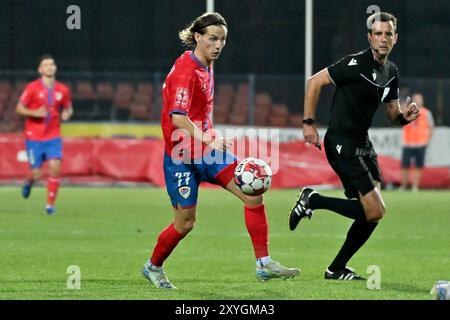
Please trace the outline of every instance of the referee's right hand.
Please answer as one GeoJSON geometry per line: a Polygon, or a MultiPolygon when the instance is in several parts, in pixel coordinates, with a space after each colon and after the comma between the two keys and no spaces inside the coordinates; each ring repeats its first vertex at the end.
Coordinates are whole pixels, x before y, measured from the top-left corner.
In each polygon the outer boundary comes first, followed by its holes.
{"type": "Polygon", "coordinates": [[[319,135],[315,125],[308,125],[304,124],[303,127],[303,132],[304,142],[307,144],[312,144],[321,149],[319,139],[319,135]]]}

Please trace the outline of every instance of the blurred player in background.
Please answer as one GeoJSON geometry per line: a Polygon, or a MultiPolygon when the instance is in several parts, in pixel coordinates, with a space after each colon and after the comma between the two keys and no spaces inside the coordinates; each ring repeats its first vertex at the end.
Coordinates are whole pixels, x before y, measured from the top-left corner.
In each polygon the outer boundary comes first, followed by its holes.
{"type": "Polygon", "coordinates": [[[171,200],[175,220],[160,233],[152,255],[145,265],[143,271],[144,276],[158,288],[172,289],[176,288],[168,279],[163,270],[162,265],[180,241],[193,229],[196,216],[197,197],[200,182],[207,181],[221,186],[239,198],[244,204],[244,214],[246,227],[251,238],[256,258],[256,277],[262,281],[274,278],[287,278],[295,276],[299,273],[298,269],[284,267],[275,261],[271,260],[268,249],[268,225],[262,196],[247,196],[234,184],[234,171],[237,164],[235,157],[226,151],[230,145],[222,138],[216,138],[212,131],[211,117],[213,106],[214,83],[213,74],[213,61],[217,60],[225,44],[228,30],[226,21],[219,13],[206,13],[196,19],[179,34],[182,43],[195,50],[185,52],[176,60],[163,85],[163,108],[161,120],[165,144],[164,167],[166,187],[171,200]],[[208,158],[222,160],[212,162],[204,160],[208,158]],[[200,154],[195,154],[199,144],[200,154]],[[201,157],[206,148],[205,157],[201,157]]]}
{"type": "Polygon", "coordinates": [[[416,121],[403,127],[403,138],[402,161],[402,167],[401,172],[402,176],[401,185],[401,189],[405,191],[408,186],[409,180],[409,170],[411,166],[411,160],[414,160],[414,168],[412,171],[412,191],[417,191],[419,190],[422,172],[424,165],[427,146],[431,140],[434,129],[434,121],[431,111],[424,106],[424,100],[422,94],[416,92],[412,97],[412,101],[415,102],[421,111],[421,117],[416,121]]]}
{"type": "Polygon", "coordinates": [[[57,67],[52,56],[48,55],[44,55],[38,59],[38,71],[41,77],[27,85],[19,100],[16,110],[17,114],[26,117],[24,133],[25,133],[27,155],[31,170],[27,180],[22,188],[22,195],[25,199],[29,197],[33,184],[42,177],[42,166],[45,161],[48,161],[49,174],[47,188],[48,193],[47,198],[46,213],[53,214],[56,212],[55,207],[55,202],[57,195],[60,182],[60,167],[62,156],[62,141],[60,135],[60,118],[64,121],[69,120],[73,113],[70,90],[67,87],[55,79],[57,67]]]}
{"type": "Polygon", "coordinates": [[[310,188],[303,188],[289,216],[289,227],[293,231],[303,217],[311,218],[314,209],[327,209],[354,220],[341,249],[334,260],[325,271],[325,279],[346,280],[359,280],[364,279],[349,268],[346,264],[368,239],[385,213],[385,205],[380,192],[381,176],[377,160],[377,155],[368,136],[368,130],[375,112],[380,103],[385,103],[387,114],[393,124],[405,125],[417,119],[419,115],[419,110],[415,103],[408,102],[403,114],[399,104],[398,93],[398,78],[397,67],[387,59],[397,40],[397,19],[389,13],[380,12],[372,15],[367,20],[369,48],[361,52],[349,55],[329,67],[322,70],[308,79],[305,97],[303,134],[305,143],[320,146],[319,136],[314,123],[316,107],[322,87],[333,83],[336,87],[332,103],[329,126],[324,139],[324,145],[328,162],[339,177],[345,189],[346,199],[326,197],[310,188]]]}

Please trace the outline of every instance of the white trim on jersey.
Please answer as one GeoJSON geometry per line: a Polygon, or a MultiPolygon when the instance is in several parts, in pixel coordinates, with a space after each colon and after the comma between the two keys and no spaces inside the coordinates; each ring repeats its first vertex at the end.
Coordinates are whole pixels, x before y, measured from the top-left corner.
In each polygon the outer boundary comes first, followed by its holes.
{"type": "Polygon", "coordinates": [[[332,83],[336,86],[336,84],[332,78],[328,70],[328,68],[326,69],[327,71],[328,76],[332,83]]]}
{"type": "Polygon", "coordinates": [[[386,88],[389,83],[392,83],[390,82],[396,78],[394,77],[393,77],[387,82],[386,83],[384,86],[379,86],[381,85],[377,84],[371,80],[361,73],[359,75],[368,81],[375,86],[376,86],[381,89],[382,88],[386,88]]]}
{"type": "Polygon", "coordinates": [[[369,79],[361,73],[360,72],[360,76],[361,76],[369,82],[374,85],[378,87],[379,88],[385,88],[391,81],[395,79],[395,76],[390,79],[384,86],[381,86],[375,83],[369,79]]]}

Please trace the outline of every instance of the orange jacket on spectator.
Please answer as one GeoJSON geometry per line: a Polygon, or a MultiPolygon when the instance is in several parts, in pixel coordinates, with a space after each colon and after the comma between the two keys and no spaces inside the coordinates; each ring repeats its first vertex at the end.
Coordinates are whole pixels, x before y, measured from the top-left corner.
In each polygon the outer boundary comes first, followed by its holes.
{"type": "Polygon", "coordinates": [[[403,127],[403,142],[405,146],[416,147],[426,146],[429,142],[431,132],[434,126],[434,121],[431,113],[426,107],[420,107],[420,117],[415,121],[403,127]]]}

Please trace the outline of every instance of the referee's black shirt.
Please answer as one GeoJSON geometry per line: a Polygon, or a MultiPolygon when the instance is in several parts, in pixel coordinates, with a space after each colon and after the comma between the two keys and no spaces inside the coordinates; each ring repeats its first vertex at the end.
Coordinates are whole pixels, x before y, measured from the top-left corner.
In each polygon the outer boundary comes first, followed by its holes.
{"type": "Polygon", "coordinates": [[[381,102],[387,103],[388,102],[398,100],[398,73],[395,64],[387,60],[384,65],[379,64],[374,58],[370,48],[366,50],[355,54],[348,55],[334,64],[328,67],[329,76],[336,87],[332,103],[329,126],[330,130],[346,134],[354,138],[365,138],[377,108],[381,102]]]}

